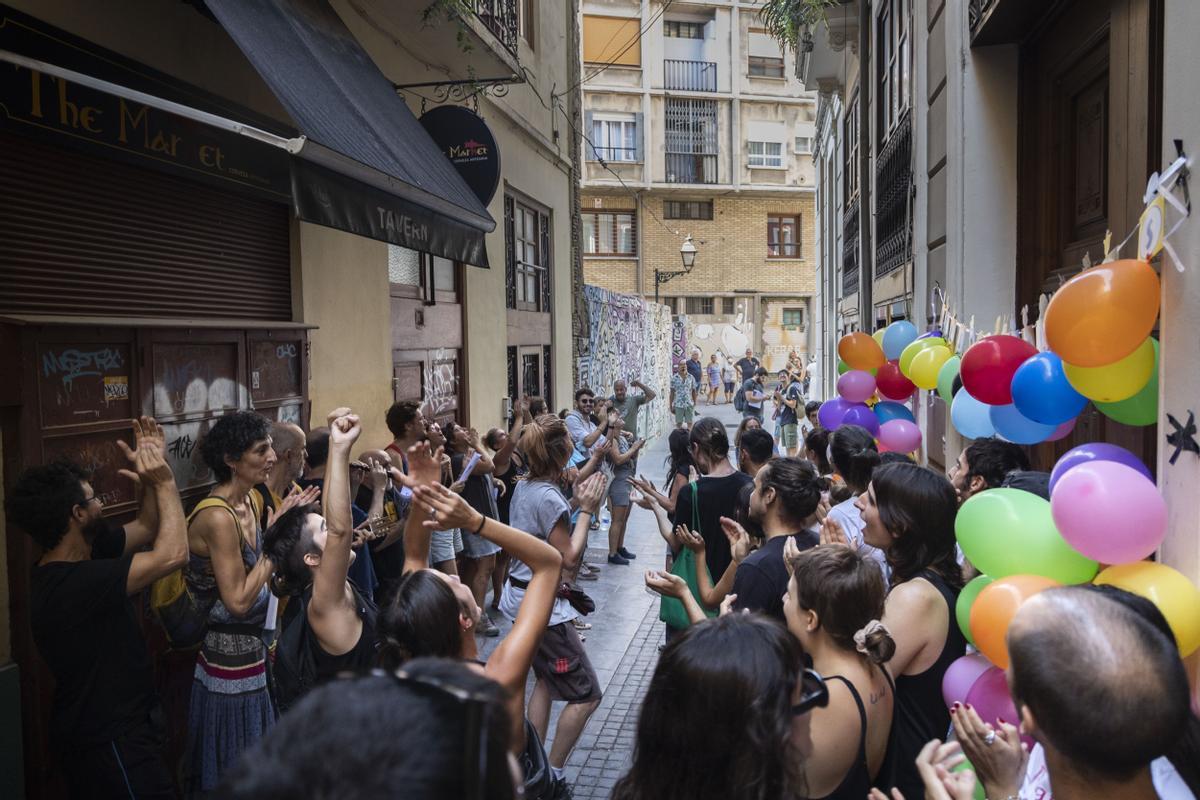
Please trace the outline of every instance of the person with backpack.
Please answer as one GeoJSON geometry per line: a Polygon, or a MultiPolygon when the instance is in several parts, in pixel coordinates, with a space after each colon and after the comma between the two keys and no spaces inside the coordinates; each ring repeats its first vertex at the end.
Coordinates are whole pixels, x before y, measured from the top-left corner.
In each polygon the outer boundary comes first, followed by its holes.
{"type": "Polygon", "coordinates": [[[753,417],[761,423],[763,422],[763,408],[767,395],[764,384],[767,373],[766,369],[758,368],[751,378],[744,381],[741,388],[743,404],[742,412],[744,417],[753,417]]]}
{"type": "Polygon", "coordinates": [[[799,426],[799,418],[804,415],[804,397],[803,388],[798,376],[794,373],[789,373],[779,395],[780,411],[779,419],[780,443],[789,457],[796,456],[800,445],[799,426]]]}
{"type": "Polygon", "coordinates": [[[31,571],[29,610],[34,641],[55,679],[54,708],[50,723],[50,739],[72,797],[175,797],[174,782],[166,761],[165,719],[154,686],[154,673],[131,598],[186,563],[188,552],[183,509],[171,469],[164,458],[165,438],[154,418],[133,420],[134,449],[117,439],[132,468],[120,474],[140,484],[143,493],[138,516],[121,527],[103,516],[104,504],[91,482],[93,474],[77,465],[62,461],[25,470],[8,492],[5,507],[8,520],[25,531],[44,552],[31,571]]]}

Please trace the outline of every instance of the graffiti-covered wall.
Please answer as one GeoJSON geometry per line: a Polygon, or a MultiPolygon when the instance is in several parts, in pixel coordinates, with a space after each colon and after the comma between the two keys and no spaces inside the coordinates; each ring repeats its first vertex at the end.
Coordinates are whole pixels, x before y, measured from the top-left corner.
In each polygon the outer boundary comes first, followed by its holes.
{"type": "Polygon", "coordinates": [[[638,431],[646,437],[666,432],[668,420],[667,398],[669,394],[672,356],[672,320],[669,308],[632,295],[622,294],[588,285],[583,288],[587,307],[587,344],[581,350],[578,365],[579,383],[602,395],[610,395],[615,381],[639,379],[657,392],[660,398],[643,407],[638,431]]]}

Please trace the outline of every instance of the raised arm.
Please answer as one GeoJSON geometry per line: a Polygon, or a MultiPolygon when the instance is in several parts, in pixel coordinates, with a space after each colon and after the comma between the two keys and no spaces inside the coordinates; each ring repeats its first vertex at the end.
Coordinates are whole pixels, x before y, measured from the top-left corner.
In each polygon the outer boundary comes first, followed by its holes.
{"type": "Polygon", "coordinates": [[[562,568],[572,574],[577,570],[583,553],[586,548],[591,519],[595,516],[604,493],[606,478],[601,474],[596,474],[576,484],[576,496],[579,502],[580,510],[573,528],[568,534],[568,524],[560,521],[551,532],[548,541],[562,554],[562,568]]]}
{"type": "Polygon", "coordinates": [[[615,465],[623,465],[634,459],[645,443],[645,439],[637,439],[623,454],[615,449],[611,452],[610,457],[615,465]]]}
{"type": "MultiPolygon", "coordinates": [[[[428,518],[430,507],[418,501],[415,493],[404,528],[404,573],[427,568],[429,564],[431,530],[421,523],[428,518]]],[[[409,473],[403,477],[405,485],[415,492],[419,487],[441,485],[442,461],[442,448],[431,453],[427,443],[419,443],[409,448],[408,453],[409,473]]]]}
{"type": "Polygon", "coordinates": [[[320,562],[314,570],[312,599],[308,606],[309,621],[319,639],[324,643],[344,636],[345,612],[357,617],[355,610],[346,603],[346,584],[354,535],[349,487],[349,466],[350,450],[362,432],[359,417],[346,408],[339,408],[329,414],[328,423],[330,432],[329,451],[323,496],[323,509],[327,538],[320,562]]]}
{"type": "Polygon", "coordinates": [[[125,553],[135,552],[150,544],[158,530],[158,506],[156,494],[149,486],[143,484],[137,470],[136,452],[146,446],[150,445],[165,453],[165,436],[155,420],[149,417],[143,417],[132,421],[134,436],[134,450],[130,449],[123,440],[118,440],[118,444],[130,462],[131,470],[118,470],[120,474],[134,481],[139,495],[139,512],[137,517],[123,526],[125,534],[125,553]]]}
{"type": "Polygon", "coordinates": [[[127,594],[132,595],[149,586],[153,581],[187,564],[188,554],[187,527],[174,477],[163,455],[162,437],[157,424],[152,418],[144,417],[134,422],[135,440],[138,446],[136,451],[132,450],[122,441],[120,443],[136,472],[122,471],[127,477],[136,474],[145,494],[143,505],[148,501],[155,504],[155,530],[151,533],[153,548],[148,552],[140,552],[133,555],[126,583],[127,594]]]}
{"type": "Polygon", "coordinates": [[[492,459],[496,473],[502,474],[506,473],[509,467],[513,453],[528,415],[528,400],[523,398],[518,403],[514,411],[514,420],[509,432],[506,443],[495,454],[492,459]]]}
{"type": "Polygon", "coordinates": [[[479,455],[479,459],[472,472],[472,475],[481,475],[492,474],[495,470],[495,466],[493,460],[485,451],[480,442],[478,432],[474,427],[468,430],[468,441],[473,451],[479,455]]]}
{"type": "Polygon", "coordinates": [[[648,403],[654,400],[657,396],[656,392],[645,384],[639,380],[633,380],[631,385],[642,390],[644,397],[643,403],[648,403]]]}

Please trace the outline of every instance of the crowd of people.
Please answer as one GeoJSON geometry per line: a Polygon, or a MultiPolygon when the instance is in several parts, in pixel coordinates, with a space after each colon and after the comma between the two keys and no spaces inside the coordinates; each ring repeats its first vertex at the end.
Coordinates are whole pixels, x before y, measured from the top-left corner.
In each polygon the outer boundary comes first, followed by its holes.
{"type": "Polygon", "coordinates": [[[361,418],[344,406],[309,431],[241,410],[217,419],[199,447],[216,483],[186,516],[158,424],[148,417],[135,421],[125,477],[139,485],[139,516],[122,526],[109,522],[84,468],[61,461],[25,471],[6,498],[7,516],[42,547],[29,602],[35,640],[56,681],[51,740],[73,796],[81,797],[291,797],[569,798],[563,767],[603,694],[585,644],[593,602],[583,587],[603,569],[626,567],[639,557],[624,545],[632,506],[651,512],[667,549],[666,567],[645,570],[645,584],[663,597],[664,645],[639,716],[632,766],[613,789],[614,798],[970,798],[980,786],[988,798],[1191,797],[1200,792],[1200,724],[1189,709],[1189,687],[1170,630],[1153,604],[1111,587],[1073,587],[1044,591],[1020,609],[1009,633],[1009,682],[1020,718],[994,721],[942,699],[942,678],[969,646],[955,621],[955,602],[972,570],[955,545],[954,521],[961,502],[1000,486],[1047,492],[1021,447],[998,440],[976,440],[945,477],[901,454],[880,453],[870,432],[849,424],[828,432],[818,425],[813,373],[793,359],[769,388],[762,364],[749,352],[737,363],[681,361],[666,391],[674,419],[661,486],[639,471],[645,406],[659,396],[641,380],[617,381],[609,395],[580,387],[571,409],[555,416],[538,397],[520,399],[506,425],[485,432],[425,417],[418,403],[396,402],[385,415],[391,442],[363,443],[361,418]],[[146,591],[171,643],[196,647],[181,784],[167,763],[164,717],[133,599],[146,591]],[[721,418],[694,416],[699,397],[714,405],[722,391],[744,414],[732,441],[721,418]],[[608,563],[590,564],[584,554],[606,512],[608,563]],[[500,617],[512,625],[484,661],[478,638],[500,636],[500,617]],[[565,703],[551,731],[552,704],[565,703]]]}

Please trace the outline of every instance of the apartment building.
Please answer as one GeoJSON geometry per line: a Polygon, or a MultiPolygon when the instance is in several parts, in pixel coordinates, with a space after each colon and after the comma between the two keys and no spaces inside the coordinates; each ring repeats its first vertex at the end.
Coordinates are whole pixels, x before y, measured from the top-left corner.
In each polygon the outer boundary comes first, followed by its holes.
{"type": "Polygon", "coordinates": [[[605,288],[659,298],[691,323],[690,341],[704,354],[739,354],[749,347],[762,354],[768,367],[782,367],[792,349],[803,357],[812,352],[815,267],[812,143],[816,116],[815,95],[804,92],[795,77],[794,60],[759,26],[757,5],[735,2],[668,4],[630,0],[585,0],[582,6],[583,109],[582,238],[585,281],[605,288]],[[697,251],[693,268],[686,272],[679,251],[689,235],[697,251]]]}

